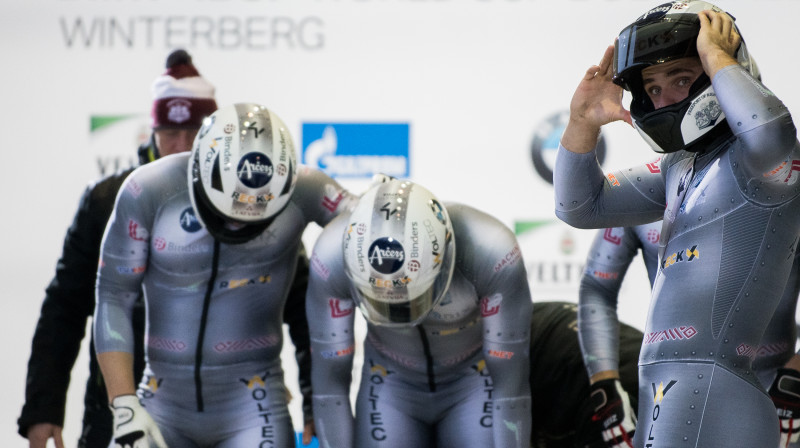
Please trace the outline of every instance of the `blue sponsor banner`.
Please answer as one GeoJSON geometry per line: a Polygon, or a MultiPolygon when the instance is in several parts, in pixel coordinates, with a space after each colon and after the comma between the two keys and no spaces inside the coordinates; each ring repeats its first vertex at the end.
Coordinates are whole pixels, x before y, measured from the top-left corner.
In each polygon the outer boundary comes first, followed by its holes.
{"type": "Polygon", "coordinates": [[[303,123],[302,128],[302,163],[320,169],[332,177],[369,177],[377,173],[403,178],[409,177],[409,123],[303,123]]]}

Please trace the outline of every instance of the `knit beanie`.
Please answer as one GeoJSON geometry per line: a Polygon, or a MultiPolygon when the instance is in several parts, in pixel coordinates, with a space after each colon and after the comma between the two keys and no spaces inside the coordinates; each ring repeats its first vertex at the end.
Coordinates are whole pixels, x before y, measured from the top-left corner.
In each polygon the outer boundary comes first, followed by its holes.
{"type": "Polygon", "coordinates": [[[192,63],[192,58],[186,51],[179,49],[169,55],[166,62],[166,72],[157,78],[153,83],[152,88],[154,100],[151,113],[151,125],[154,130],[165,128],[200,128],[203,119],[215,111],[217,107],[214,97],[215,87],[202,77],[192,63]]]}

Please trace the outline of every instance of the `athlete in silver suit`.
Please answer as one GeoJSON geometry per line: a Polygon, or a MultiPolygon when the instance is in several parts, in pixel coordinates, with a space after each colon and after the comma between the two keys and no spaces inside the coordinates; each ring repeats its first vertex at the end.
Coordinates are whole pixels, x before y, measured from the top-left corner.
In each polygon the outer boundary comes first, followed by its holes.
{"type": "MultiPolygon", "coordinates": [[[[658,270],[658,252],[661,223],[656,222],[633,227],[600,229],[595,237],[587,258],[580,286],[578,327],[584,362],[593,385],[611,383],[619,379],[619,322],[617,318],[617,297],[629,265],[640,250],[652,286],[658,270]]],[[[796,396],[795,380],[800,376],[794,363],[800,361],[794,350],[797,335],[795,317],[798,295],[800,291],[800,252],[795,252],[794,266],[781,299],[758,347],[753,362],[753,367],[762,385],[769,388],[783,426],[781,447],[798,447],[798,425],[791,412],[787,414],[786,409],[797,410],[800,406],[800,397],[796,396]],[[779,392],[779,371],[787,378],[789,389],[779,392]]],[[[625,413],[626,394],[617,394],[603,406],[596,409],[595,420],[609,447],[629,447],[636,416],[625,413]],[[608,420],[609,425],[599,425],[608,420]]],[[[667,339],[679,339],[685,336],[679,331],[646,333],[642,344],[647,345],[667,339]]]]}
{"type": "Polygon", "coordinates": [[[268,109],[255,104],[238,104],[220,109],[206,119],[195,140],[192,153],[164,157],[134,171],[123,184],[105,234],[98,273],[96,318],[94,328],[98,358],[105,377],[114,418],[113,446],[130,446],[145,438],[157,446],[190,447],[294,446],[294,432],[288,410],[280,358],[283,310],[295,268],[303,231],[310,221],[323,226],[350,204],[352,197],[324,173],[305,167],[297,168],[292,140],[282,121],[268,109]],[[130,312],[140,287],[144,287],[146,308],[146,366],[144,376],[136,391],[130,359],[133,346],[130,312]]]}
{"type": "Polygon", "coordinates": [[[704,1],[672,2],[649,10],[621,32],[614,46],[607,49],[599,65],[589,68],[573,96],[569,123],[561,140],[555,174],[556,214],[575,227],[592,228],[638,225],[663,218],[659,271],[654,283],[645,335],[679,331],[683,337],[660,340],[643,347],[640,359],[639,418],[634,440],[635,447],[776,446],[780,439],[774,405],[752,370],[752,360],[789,279],[800,228],[800,185],[797,181],[800,151],[793,122],[783,103],[761,83],[758,71],[729,15],[704,1]],[[601,126],[615,120],[633,121],[645,140],[655,149],[666,153],[656,170],[641,166],[604,175],[592,152],[601,126]],[[630,112],[623,107],[621,85],[632,93],[630,112]]]}
{"type": "Polygon", "coordinates": [[[490,216],[466,205],[442,204],[420,185],[396,179],[369,189],[351,214],[342,214],[324,229],[314,246],[306,304],[311,338],[313,399],[317,434],[322,447],[504,447],[529,447],[531,416],[529,345],[532,302],[520,249],[512,231],[490,216]],[[367,319],[367,332],[364,344],[364,360],[354,419],[349,397],[355,345],[353,332],[356,307],[367,319]]]}

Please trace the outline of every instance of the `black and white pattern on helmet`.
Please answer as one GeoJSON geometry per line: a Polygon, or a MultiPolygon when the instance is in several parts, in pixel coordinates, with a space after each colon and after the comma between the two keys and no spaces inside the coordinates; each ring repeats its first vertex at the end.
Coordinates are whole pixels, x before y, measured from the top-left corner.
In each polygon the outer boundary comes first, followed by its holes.
{"type": "Polygon", "coordinates": [[[376,240],[370,245],[368,253],[368,260],[371,266],[377,271],[384,274],[391,274],[398,271],[403,265],[405,258],[405,252],[403,246],[393,238],[385,237],[376,240]]]}
{"type": "Polygon", "coordinates": [[[205,119],[201,128],[198,132],[196,139],[198,141],[204,138],[213,127],[216,120],[216,115],[211,115],[205,119]]]}
{"type": "Polygon", "coordinates": [[[446,225],[446,219],[444,214],[444,210],[441,204],[437,200],[433,199],[430,202],[430,206],[432,211],[437,219],[441,224],[446,225]]]}
{"type": "Polygon", "coordinates": [[[666,15],[673,7],[673,2],[662,4],[651,9],[639,17],[634,23],[637,23],[648,20],[650,21],[658,19],[666,15]]]}
{"type": "Polygon", "coordinates": [[[274,168],[272,162],[265,154],[256,152],[251,152],[242,157],[237,168],[237,175],[239,180],[246,186],[252,188],[259,188],[269,183],[274,173],[274,168]]]}

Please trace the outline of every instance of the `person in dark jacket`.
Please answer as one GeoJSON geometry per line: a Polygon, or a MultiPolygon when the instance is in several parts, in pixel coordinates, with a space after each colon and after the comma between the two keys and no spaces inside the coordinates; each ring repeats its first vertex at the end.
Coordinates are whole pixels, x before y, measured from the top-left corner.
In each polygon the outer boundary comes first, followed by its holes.
{"type": "MultiPolygon", "coordinates": [[[[532,415],[532,448],[597,448],[606,446],[599,431],[588,423],[594,411],[595,403],[589,398],[591,389],[579,342],[577,330],[577,303],[553,301],[549,302],[534,302],[534,310],[532,314],[530,354],[531,364],[530,374],[531,394],[533,400],[532,415]]],[[[633,409],[638,405],[638,361],[643,335],[642,331],[620,322],[619,357],[619,370],[621,386],[629,395],[633,409]]]]}
{"type": "MultiPolygon", "coordinates": [[[[73,221],[67,232],[55,275],[47,288],[33,340],[27,375],[25,402],[18,423],[18,434],[29,439],[29,447],[45,447],[49,439],[53,439],[57,447],[63,447],[62,432],[70,374],[80,349],[88,318],[93,314],[95,302],[95,282],[100,246],[105,227],[113,208],[117,192],[125,178],[133,171],[133,167],[112,174],[88,186],[83,195],[73,221]]],[[[217,109],[214,97],[214,87],[200,76],[187,52],[178,49],[168,56],[166,64],[167,71],[153,82],[154,101],[151,116],[152,136],[138,151],[140,164],[144,164],[166,155],[189,150],[203,119],[217,109]]],[[[309,442],[313,432],[310,397],[310,364],[308,332],[304,311],[304,298],[308,272],[308,259],[301,253],[294,282],[284,315],[294,344],[300,372],[300,385],[304,400],[303,408],[306,424],[304,439],[309,442]]],[[[89,374],[84,401],[83,428],[78,447],[108,447],[112,432],[112,416],[109,409],[105,385],[96,361],[93,340],[91,344],[89,374]]],[[[144,306],[140,299],[134,311],[134,328],[136,332],[135,371],[140,376],[144,365],[143,352],[144,306]]]]}

